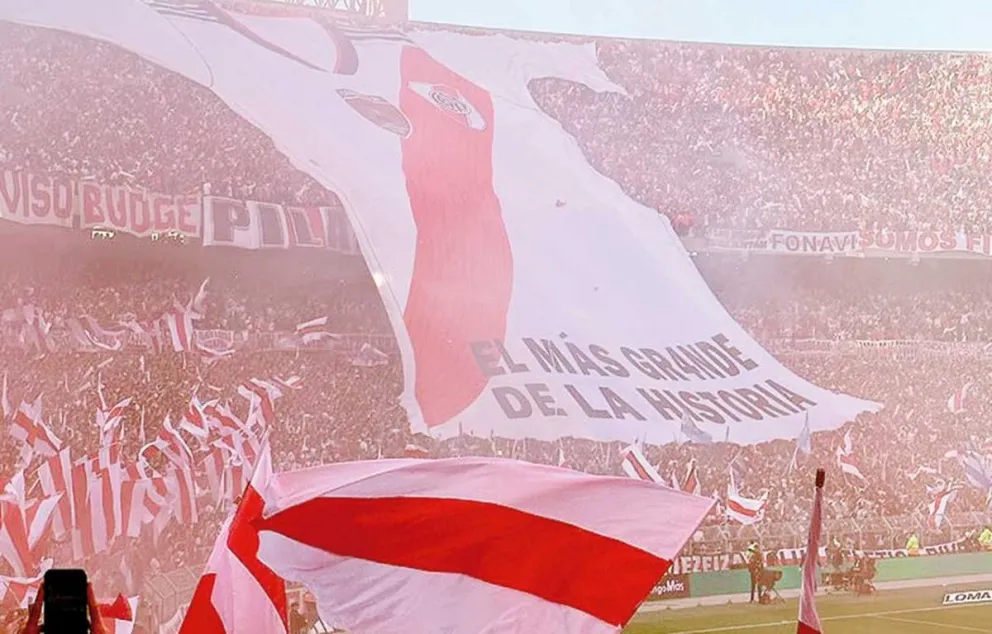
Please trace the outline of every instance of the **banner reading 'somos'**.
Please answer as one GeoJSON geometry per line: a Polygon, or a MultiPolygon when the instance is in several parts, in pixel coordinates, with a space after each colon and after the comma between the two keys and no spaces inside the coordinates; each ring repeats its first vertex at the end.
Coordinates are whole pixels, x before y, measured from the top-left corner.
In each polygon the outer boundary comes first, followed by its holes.
{"type": "MultiPolygon", "coordinates": [[[[54,0],[8,0],[0,8],[0,17],[97,35],[203,84],[270,136],[292,162],[340,195],[388,309],[403,353],[406,386],[403,400],[415,428],[440,437],[464,433],[550,439],[563,436],[660,443],[674,441],[685,418],[716,439],[745,443],[798,436],[807,415],[813,430],[838,427],[874,404],[818,388],[789,372],[742,331],[708,290],[667,221],[625,196],[617,184],[593,170],[572,138],[535,103],[527,87],[531,79],[554,77],[580,83],[597,92],[623,92],[598,68],[595,45],[517,40],[503,35],[469,36],[454,32],[359,28],[308,20],[232,14],[216,7],[191,9],[189,3],[94,0],[50,6],[54,0]]],[[[256,225],[281,234],[286,220],[257,206],[219,210],[216,198],[205,216],[205,229],[237,246],[257,248],[262,235],[248,231],[256,225]]]]}

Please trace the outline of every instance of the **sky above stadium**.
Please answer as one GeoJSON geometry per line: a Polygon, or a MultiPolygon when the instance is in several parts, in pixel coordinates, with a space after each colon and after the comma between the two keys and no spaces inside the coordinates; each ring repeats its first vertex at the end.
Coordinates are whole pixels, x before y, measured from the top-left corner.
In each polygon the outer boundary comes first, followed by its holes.
{"type": "Polygon", "coordinates": [[[624,0],[609,2],[602,0],[410,0],[410,17],[415,20],[500,28],[586,34],[590,35],[668,39],[691,41],[797,46],[992,51],[992,2],[984,0],[833,0],[826,2],[783,0],[624,0]]]}

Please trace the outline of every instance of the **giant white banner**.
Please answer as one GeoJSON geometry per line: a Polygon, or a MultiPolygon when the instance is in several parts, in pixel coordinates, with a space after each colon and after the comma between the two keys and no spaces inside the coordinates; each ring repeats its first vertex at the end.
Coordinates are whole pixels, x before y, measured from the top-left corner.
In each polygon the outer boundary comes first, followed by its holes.
{"type": "Polygon", "coordinates": [[[563,436],[662,443],[674,440],[685,417],[716,439],[744,443],[797,437],[807,415],[813,430],[836,428],[875,404],[815,387],[783,367],[739,328],[709,291],[665,218],[626,197],[618,185],[591,168],[574,139],[536,105],[527,88],[531,78],[554,77],[580,83],[596,91],[624,92],[598,68],[594,45],[517,40],[503,35],[473,36],[440,30],[372,31],[309,19],[234,15],[202,0],[4,0],[0,18],[62,29],[113,42],[211,89],[233,109],[268,134],[291,161],[341,197],[391,317],[402,351],[406,381],[403,401],[415,429],[443,438],[460,433],[551,439],[563,436]]]}

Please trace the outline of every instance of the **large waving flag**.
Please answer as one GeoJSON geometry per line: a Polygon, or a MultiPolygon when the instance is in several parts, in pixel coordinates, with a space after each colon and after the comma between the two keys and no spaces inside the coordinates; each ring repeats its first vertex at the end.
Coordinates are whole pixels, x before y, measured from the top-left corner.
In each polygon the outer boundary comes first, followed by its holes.
{"type": "Polygon", "coordinates": [[[308,470],[277,475],[265,498],[264,518],[255,522],[260,536],[259,558],[284,578],[303,583],[316,595],[322,621],[355,632],[558,632],[611,633],[627,622],[708,512],[714,500],[691,496],[651,483],[624,478],[602,477],[530,463],[484,458],[461,458],[444,460],[386,460],[328,465],[308,470]]]}
{"type": "Polygon", "coordinates": [[[224,523],[205,570],[197,586],[181,627],[180,634],[285,634],[288,630],[288,619],[285,583],[280,577],[258,559],[258,533],[253,523],[261,517],[263,502],[259,492],[267,489],[271,474],[271,459],[267,444],[262,450],[250,484],[246,490],[234,515],[224,523]]]}
{"type": "MultiPolygon", "coordinates": [[[[72,32],[112,43],[204,86],[267,135],[291,161],[341,197],[357,242],[376,278],[397,338],[406,378],[402,400],[415,431],[442,438],[461,434],[549,440],[570,436],[617,442],[637,437],[655,445],[670,442],[685,415],[694,424],[724,424],[735,442],[746,444],[796,437],[808,411],[813,432],[834,428],[877,405],[816,387],[786,369],[736,324],[711,293],[669,222],[633,199],[588,163],[579,145],[538,104],[527,87],[533,78],[556,78],[599,92],[624,93],[599,67],[594,44],[471,35],[441,29],[343,28],[329,15],[318,20],[266,16],[264,3],[245,15],[206,0],[5,0],[0,6],[0,19],[72,32]]],[[[278,209],[215,196],[203,197],[201,234],[204,244],[256,249],[306,244],[333,248],[330,216],[297,222],[278,209]],[[314,229],[303,235],[295,227],[302,223],[314,229]]],[[[168,335],[175,349],[188,349],[189,315],[169,322],[168,335]]]]}

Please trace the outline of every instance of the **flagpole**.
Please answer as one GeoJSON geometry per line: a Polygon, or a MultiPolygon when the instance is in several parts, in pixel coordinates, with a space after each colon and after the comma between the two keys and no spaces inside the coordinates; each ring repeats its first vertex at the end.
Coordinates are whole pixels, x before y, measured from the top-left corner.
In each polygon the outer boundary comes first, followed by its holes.
{"type": "Polygon", "coordinates": [[[823,631],[815,604],[816,580],[820,541],[822,530],[822,513],[823,489],[825,481],[825,470],[821,468],[816,470],[814,496],[805,555],[802,567],[802,581],[796,634],[822,634],[823,631]]]}

